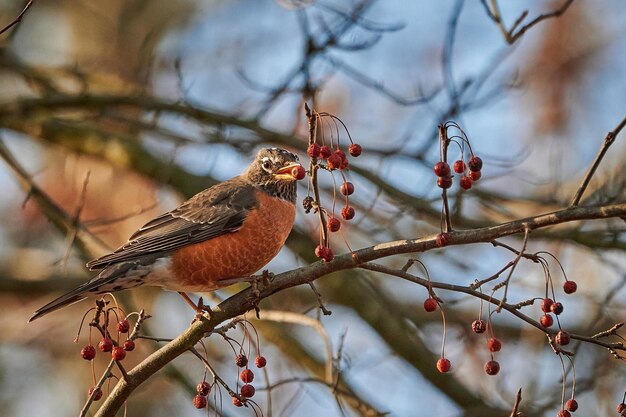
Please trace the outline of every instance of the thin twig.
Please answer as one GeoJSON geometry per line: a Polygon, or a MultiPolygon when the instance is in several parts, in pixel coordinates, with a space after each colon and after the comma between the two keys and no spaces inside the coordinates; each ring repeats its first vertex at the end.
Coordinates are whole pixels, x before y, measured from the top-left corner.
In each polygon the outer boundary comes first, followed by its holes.
{"type": "Polygon", "coordinates": [[[520,388],[517,393],[516,396],[512,411],[511,412],[510,417],[518,417],[519,415],[519,408],[522,398],[522,388],[520,388]]]}
{"type": "Polygon", "coordinates": [[[585,176],[582,181],[572,201],[571,206],[577,206],[579,203],[591,179],[595,173],[602,160],[609,148],[614,142],[617,136],[626,125],[626,116],[622,120],[612,131],[608,132],[599,151],[585,176]]]}
{"type": "Polygon", "coordinates": [[[6,26],[0,30],[0,35],[2,34],[14,26],[21,22],[24,16],[31,6],[34,0],[29,0],[24,8],[18,16],[11,22],[6,26]]]}

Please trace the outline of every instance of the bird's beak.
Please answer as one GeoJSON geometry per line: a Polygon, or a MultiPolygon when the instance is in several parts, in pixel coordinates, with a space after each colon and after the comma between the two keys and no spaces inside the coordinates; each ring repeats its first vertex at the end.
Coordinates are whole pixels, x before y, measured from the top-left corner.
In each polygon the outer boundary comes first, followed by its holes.
{"type": "Polygon", "coordinates": [[[297,163],[291,163],[277,170],[274,174],[274,178],[281,180],[286,180],[293,181],[302,179],[303,177],[302,173],[305,171],[301,164],[297,163]]]}

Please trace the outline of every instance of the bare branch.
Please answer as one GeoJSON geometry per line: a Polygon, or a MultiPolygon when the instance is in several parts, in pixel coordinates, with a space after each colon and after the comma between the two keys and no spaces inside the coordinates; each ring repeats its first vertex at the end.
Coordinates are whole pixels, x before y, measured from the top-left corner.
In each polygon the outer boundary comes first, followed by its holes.
{"type": "Polygon", "coordinates": [[[2,34],[14,26],[21,22],[24,16],[30,8],[34,0],[29,0],[22,11],[21,12],[15,19],[3,28],[0,31],[0,35],[2,34]]]}

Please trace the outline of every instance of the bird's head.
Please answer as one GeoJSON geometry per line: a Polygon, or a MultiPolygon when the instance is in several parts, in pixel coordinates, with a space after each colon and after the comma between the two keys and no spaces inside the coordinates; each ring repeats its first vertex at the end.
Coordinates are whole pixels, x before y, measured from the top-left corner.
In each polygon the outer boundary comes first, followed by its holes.
{"type": "Polygon", "coordinates": [[[296,180],[304,178],[304,169],[298,161],[298,156],[293,153],[283,149],[277,148],[266,148],[260,150],[257,154],[254,160],[243,176],[252,183],[263,188],[269,193],[277,195],[282,198],[295,201],[296,180]]]}

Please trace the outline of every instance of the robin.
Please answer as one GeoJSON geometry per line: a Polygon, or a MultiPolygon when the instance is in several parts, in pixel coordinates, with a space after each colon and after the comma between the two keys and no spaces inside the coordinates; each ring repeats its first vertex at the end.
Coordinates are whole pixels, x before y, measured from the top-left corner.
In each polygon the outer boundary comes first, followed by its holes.
{"type": "Polygon", "coordinates": [[[186,292],[208,292],[245,280],[268,263],[282,248],[292,228],[295,218],[296,180],[304,178],[304,170],[295,154],[279,148],[268,148],[259,151],[255,159],[244,173],[200,192],[175,209],[151,220],[133,234],[125,244],[113,252],[87,263],[88,270],[101,270],[98,276],[37,310],[29,321],[95,294],[102,294],[145,285],[157,286],[178,292],[193,305],[186,292]]]}

